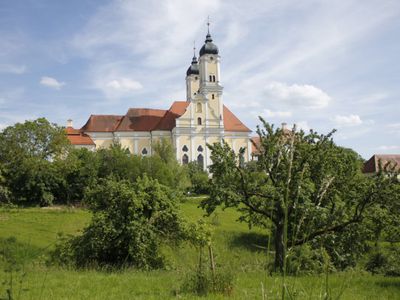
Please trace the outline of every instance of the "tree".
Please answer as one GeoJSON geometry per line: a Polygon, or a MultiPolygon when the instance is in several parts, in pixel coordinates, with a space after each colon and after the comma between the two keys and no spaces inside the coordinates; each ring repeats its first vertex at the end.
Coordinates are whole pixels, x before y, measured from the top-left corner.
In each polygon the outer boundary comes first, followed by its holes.
{"type": "Polygon", "coordinates": [[[27,121],[10,126],[4,129],[0,134],[0,162],[3,166],[3,174],[5,179],[5,183],[11,194],[11,200],[19,203],[47,205],[52,203],[54,199],[54,193],[60,186],[62,179],[62,174],[58,173],[52,162],[59,159],[66,155],[69,148],[69,144],[64,129],[54,124],[49,123],[44,117],[33,121],[27,121]]]}
{"type": "Polygon", "coordinates": [[[378,179],[368,178],[361,173],[361,159],[354,151],[337,146],[332,139],[333,132],[327,135],[322,135],[312,131],[307,135],[302,131],[277,129],[260,118],[263,126],[256,129],[260,139],[258,160],[253,163],[241,164],[244,148],[237,155],[226,143],[210,145],[212,164],[210,168],[212,175],[210,197],[202,202],[202,206],[210,215],[218,206],[235,207],[242,213],[240,220],[252,225],[261,226],[272,231],[275,249],[275,270],[284,271],[286,266],[287,250],[331,234],[341,234],[352,225],[361,222],[365,212],[380,196],[379,191],[390,182],[382,176],[378,179]]]}
{"type": "Polygon", "coordinates": [[[192,185],[191,189],[194,193],[199,194],[208,194],[209,190],[209,176],[207,172],[203,170],[201,166],[196,162],[190,162],[188,165],[188,171],[190,180],[192,185]]]}
{"type": "Polygon", "coordinates": [[[66,134],[63,128],[49,122],[44,118],[39,118],[33,121],[26,121],[23,123],[16,123],[15,125],[7,127],[0,133],[0,161],[6,165],[27,157],[34,157],[42,159],[51,160],[63,154],[68,146],[69,142],[66,137],[66,134]]]}
{"type": "Polygon", "coordinates": [[[179,217],[177,207],[170,190],[156,181],[145,176],[132,183],[126,180],[118,181],[111,178],[102,180],[87,192],[85,200],[93,215],[91,222],[83,231],[82,235],[70,238],[58,245],[54,256],[62,262],[71,263],[79,267],[95,266],[106,267],[113,267],[132,266],[143,269],[161,268],[165,260],[160,252],[160,245],[169,241],[174,243],[184,238],[183,220],[179,217]]]}

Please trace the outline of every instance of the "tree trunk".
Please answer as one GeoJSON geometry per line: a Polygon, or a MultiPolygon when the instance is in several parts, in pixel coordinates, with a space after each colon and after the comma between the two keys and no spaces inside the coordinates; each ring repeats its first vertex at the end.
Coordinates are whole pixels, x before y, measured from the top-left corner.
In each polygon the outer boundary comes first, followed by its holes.
{"type": "Polygon", "coordinates": [[[276,272],[278,271],[283,272],[284,262],[284,258],[286,254],[285,252],[284,241],[284,224],[282,219],[281,221],[276,224],[275,225],[275,232],[274,236],[275,248],[275,252],[274,271],[276,272]]]}

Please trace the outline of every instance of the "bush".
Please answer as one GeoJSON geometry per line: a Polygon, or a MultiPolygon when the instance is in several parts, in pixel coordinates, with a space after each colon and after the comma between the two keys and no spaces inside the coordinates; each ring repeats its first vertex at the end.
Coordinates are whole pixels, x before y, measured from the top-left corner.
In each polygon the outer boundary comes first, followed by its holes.
{"type": "Polygon", "coordinates": [[[308,244],[296,247],[292,251],[288,253],[287,268],[287,273],[295,275],[299,274],[303,275],[308,274],[322,273],[326,271],[326,267],[331,270],[334,269],[330,262],[325,259],[329,257],[324,248],[314,249],[308,244]]]}
{"type": "Polygon", "coordinates": [[[234,276],[230,271],[226,270],[218,270],[213,277],[212,273],[208,270],[202,269],[198,269],[187,275],[182,285],[182,292],[187,293],[192,293],[196,294],[200,296],[206,296],[211,293],[217,293],[222,294],[228,296],[232,294],[233,290],[233,286],[234,276]]]}
{"type": "Polygon", "coordinates": [[[196,162],[192,162],[188,164],[189,175],[191,183],[192,184],[191,191],[197,194],[208,194],[209,192],[209,176],[207,172],[202,169],[200,165],[196,162]]]}
{"type": "Polygon", "coordinates": [[[381,249],[375,251],[370,254],[367,262],[365,266],[366,270],[374,274],[382,274],[388,276],[400,276],[400,248],[395,246],[390,247],[381,249]]]}
{"type": "Polygon", "coordinates": [[[65,238],[61,240],[53,254],[53,260],[63,264],[70,264],[80,267],[117,267],[132,266],[142,269],[149,269],[160,268],[164,266],[164,258],[160,251],[160,245],[165,242],[177,242],[184,238],[183,227],[183,222],[179,216],[175,202],[168,188],[145,176],[137,179],[136,184],[128,181],[118,181],[111,179],[102,180],[95,186],[87,191],[85,200],[93,214],[92,221],[84,230],[81,236],[65,238]]]}

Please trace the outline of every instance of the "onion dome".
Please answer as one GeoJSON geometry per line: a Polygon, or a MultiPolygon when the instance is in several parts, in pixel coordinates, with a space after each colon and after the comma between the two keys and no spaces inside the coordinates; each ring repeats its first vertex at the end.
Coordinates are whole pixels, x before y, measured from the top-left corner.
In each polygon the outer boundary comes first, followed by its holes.
{"type": "Polygon", "coordinates": [[[218,47],[214,44],[210,34],[208,31],[206,38],[205,43],[200,50],[199,54],[201,56],[205,54],[218,54],[219,52],[218,47]]]}
{"type": "Polygon", "coordinates": [[[191,64],[187,70],[186,74],[187,76],[194,75],[199,75],[199,69],[198,62],[196,56],[193,56],[193,58],[191,64]]]}

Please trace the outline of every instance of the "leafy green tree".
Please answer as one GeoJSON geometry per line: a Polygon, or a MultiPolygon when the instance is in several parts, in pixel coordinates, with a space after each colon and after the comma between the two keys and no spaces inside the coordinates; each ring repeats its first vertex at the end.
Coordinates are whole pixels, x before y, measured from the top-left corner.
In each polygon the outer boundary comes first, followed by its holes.
{"type": "Polygon", "coordinates": [[[99,157],[96,152],[83,148],[79,149],[71,149],[68,154],[64,159],[60,159],[54,162],[56,172],[62,176],[59,188],[55,192],[55,196],[58,200],[60,202],[67,204],[71,204],[80,203],[84,198],[85,189],[95,184],[99,178],[99,170],[100,164],[99,157]]]}
{"type": "MultiPolygon", "coordinates": [[[[380,191],[390,183],[384,176],[378,180],[364,176],[361,172],[361,159],[354,151],[337,146],[332,139],[332,134],[320,135],[313,131],[307,134],[293,130],[288,132],[274,127],[261,119],[263,126],[257,129],[260,140],[258,160],[250,164],[240,164],[244,149],[237,154],[225,143],[210,145],[212,164],[210,168],[212,175],[210,197],[202,202],[202,206],[210,215],[218,206],[235,207],[242,213],[240,220],[252,225],[260,226],[272,231],[275,249],[275,269],[284,271],[286,266],[287,250],[326,237],[331,234],[340,235],[353,225],[361,222],[365,212],[381,196],[380,191]]],[[[393,197],[388,193],[387,197],[393,197]]]]}
{"type": "Polygon", "coordinates": [[[0,161],[7,165],[24,158],[30,157],[34,157],[42,159],[51,160],[63,154],[69,143],[66,137],[66,134],[63,128],[49,122],[44,118],[39,118],[33,121],[26,121],[23,123],[16,123],[15,125],[7,127],[0,133],[0,161]]]}
{"type": "Polygon", "coordinates": [[[62,181],[62,174],[58,173],[52,162],[65,156],[69,148],[69,144],[64,129],[54,124],[49,123],[44,117],[33,121],[27,121],[10,126],[4,129],[0,134],[0,162],[3,166],[3,175],[6,181],[6,185],[11,193],[11,199],[20,204],[36,204],[47,205],[53,203],[55,198],[54,193],[59,188],[62,181]]]}
{"type": "Polygon", "coordinates": [[[0,164],[0,204],[8,204],[10,200],[10,192],[6,184],[5,177],[4,179],[3,172],[3,167],[1,163],[0,164]]]}
{"type": "Polygon", "coordinates": [[[118,181],[111,179],[102,180],[95,186],[87,191],[85,200],[93,214],[92,221],[83,231],[81,236],[73,237],[65,241],[58,246],[54,255],[59,260],[66,263],[71,262],[79,267],[96,266],[114,267],[133,266],[142,269],[150,269],[163,267],[164,259],[160,251],[160,244],[169,242],[176,243],[185,237],[183,220],[179,217],[177,208],[170,189],[145,176],[132,183],[126,180],[118,181]]]}
{"type": "Polygon", "coordinates": [[[191,183],[191,189],[194,193],[199,194],[208,194],[209,190],[209,176],[207,172],[203,170],[201,166],[196,162],[190,162],[188,165],[188,170],[189,176],[191,183]]]}

